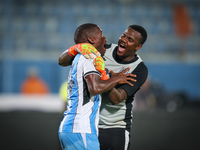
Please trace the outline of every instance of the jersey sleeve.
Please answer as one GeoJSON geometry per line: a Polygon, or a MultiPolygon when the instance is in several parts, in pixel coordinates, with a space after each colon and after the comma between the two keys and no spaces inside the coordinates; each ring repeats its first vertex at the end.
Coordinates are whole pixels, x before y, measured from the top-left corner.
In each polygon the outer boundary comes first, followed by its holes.
{"type": "Polygon", "coordinates": [[[134,86],[131,86],[127,84],[120,85],[116,88],[124,89],[127,93],[128,97],[134,96],[134,95],[140,88],[144,83],[146,81],[148,74],[148,69],[144,63],[145,62],[141,62],[137,67],[137,68],[131,73],[137,75],[136,80],[138,81],[134,82],[130,81],[133,85],[134,86]]]}
{"type": "Polygon", "coordinates": [[[87,75],[92,74],[96,74],[100,76],[100,74],[95,68],[93,62],[94,59],[87,59],[83,56],[81,54],[80,61],[81,59],[80,63],[82,63],[83,71],[84,75],[84,79],[87,75]]]}

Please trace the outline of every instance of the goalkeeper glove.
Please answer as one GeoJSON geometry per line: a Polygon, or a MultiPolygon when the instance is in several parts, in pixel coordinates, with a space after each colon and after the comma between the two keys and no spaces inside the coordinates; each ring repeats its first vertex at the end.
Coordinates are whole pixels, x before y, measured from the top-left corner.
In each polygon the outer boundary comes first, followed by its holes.
{"type": "Polygon", "coordinates": [[[93,45],[92,45],[88,43],[83,43],[81,44],[77,44],[69,48],[68,53],[71,57],[75,56],[79,53],[81,53],[84,57],[88,59],[89,58],[93,58],[92,52],[93,53],[97,56],[100,56],[100,54],[93,45]]]}
{"type": "Polygon", "coordinates": [[[101,74],[102,75],[101,79],[103,80],[107,80],[108,78],[108,76],[106,74],[105,67],[105,63],[102,57],[101,56],[97,56],[94,60],[94,65],[96,70],[98,70],[101,74]]]}

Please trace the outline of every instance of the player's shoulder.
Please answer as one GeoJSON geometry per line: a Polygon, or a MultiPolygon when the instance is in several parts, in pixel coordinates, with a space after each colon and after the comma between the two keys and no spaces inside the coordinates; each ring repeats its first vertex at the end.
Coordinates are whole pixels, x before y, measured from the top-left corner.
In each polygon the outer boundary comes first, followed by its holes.
{"type": "Polygon", "coordinates": [[[146,72],[148,72],[148,69],[145,63],[137,53],[136,56],[137,60],[136,61],[138,65],[137,66],[136,70],[142,70],[146,72]]]}
{"type": "MultiPolygon", "coordinates": [[[[87,59],[88,58],[86,58],[81,54],[80,53],[79,60],[78,59],[79,63],[81,63],[83,65],[86,63],[94,65],[93,64],[94,59],[95,57],[96,59],[96,55],[93,54],[94,58],[87,59]]],[[[79,55],[79,54],[78,53],[78,55],[79,55]]]]}
{"type": "Polygon", "coordinates": [[[145,69],[146,70],[148,70],[148,68],[144,62],[142,60],[141,65],[141,67],[145,69]]]}
{"type": "Polygon", "coordinates": [[[143,61],[141,62],[140,62],[135,70],[136,71],[143,72],[144,74],[148,74],[148,68],[143,61]]]}

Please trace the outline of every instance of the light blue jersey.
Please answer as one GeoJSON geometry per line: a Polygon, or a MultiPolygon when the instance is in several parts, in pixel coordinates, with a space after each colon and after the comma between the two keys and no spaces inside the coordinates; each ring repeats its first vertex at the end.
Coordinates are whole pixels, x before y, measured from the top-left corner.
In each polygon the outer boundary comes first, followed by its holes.
{"type": "Polygon", "coordinates": [[[67,109],[64,114],[64,117],[60,125],[59,130],[60,133],[64,132],[73,133],[89,133],[98,135],[99,110],[101,103],[101,97],[99,94],[95,96],[94,96],[89,93],[85,79],[86,76],[90,74],[96,74],[100,76],[99,72],[96,70],[93,64],[93,60],[89,59],[85,59],[81,54],[78,54],[75,58],[71,67],[68,79],[67,96],[68,94],[67,100],[68,102],[67,109]]]}

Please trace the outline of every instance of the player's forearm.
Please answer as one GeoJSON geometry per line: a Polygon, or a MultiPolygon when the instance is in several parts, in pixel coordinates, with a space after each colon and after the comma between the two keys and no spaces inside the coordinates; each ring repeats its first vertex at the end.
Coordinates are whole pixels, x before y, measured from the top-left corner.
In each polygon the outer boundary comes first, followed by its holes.
{"type": "Polygon", "coordinates": [[[104,93],[113,89],[118,83],[118,79],[116,78],[110,78],[107,80],[101,80],[101,82],[98,86],[98,88],[100,93],[104,93]]]}
{"type": "Polygon", "coordinates": [[[62,66],[67,66],[71,65],[74,58],[74,57],[69,56],[68,54],[68,50],[67,50],[65,51],[61,54],[61,55],[58,60],[58,64],[62,66]]]}
{"type": "Polygon", "coordinates": [[[108,97],[110,100],[113,105],[114,103],[114,105],[119,103],[122,102],[122,101],[127,99],[127,95],[126,91],[122,90],[124,89],[119,89],[113,88],[110,92],[109,90],[108,97]]]}
{"type": "Polygon", "coordinates": [[[116,86],[118,84],[127,84],[131,86],[133,86],[133,84],[129,82],[131,81],[136,82],[136,80],[132,77],[135,77],[135,75],[131,74],[123,74],[130,68],[128,68],[123,71],[119,73],[116,73],[116,74],[112,71],[110,71],[112,75],[110,76],[112,77],[106,80],[101,80],[99,76],[95,74],[90,74],[85,77],[86,81],[88,85],[88,90],[89,88],[90,93],[94,95],[106,92],[110,90],[116,86]]]}
{"type": "Polygon", "coordinates": [[[95,95],[103,93],[108,91],[115,87],[119,81],[119,79],[115,78],[110,78],[107,80],[102,80],[98,77],[100,76],[95,75],[97,76],[93,75],[88,75],[86,78],[86,80],[88,87],[89,92],[93,95],[95,95]]]}

